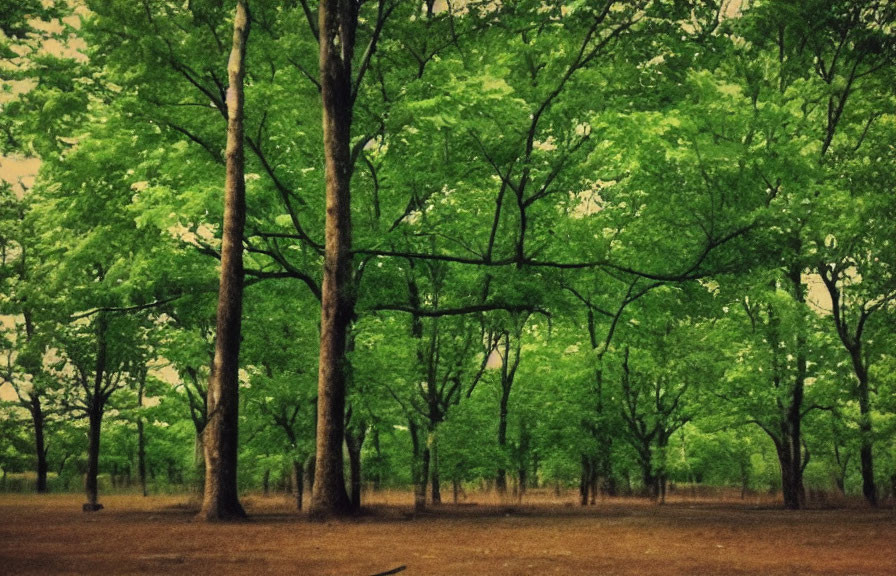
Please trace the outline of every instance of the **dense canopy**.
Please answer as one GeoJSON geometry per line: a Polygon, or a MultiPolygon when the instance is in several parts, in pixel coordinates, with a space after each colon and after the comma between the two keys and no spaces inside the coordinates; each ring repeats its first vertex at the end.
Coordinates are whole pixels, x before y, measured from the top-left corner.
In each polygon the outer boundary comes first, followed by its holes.
{"type": "Polygon", "coordinates": [[[139,481],[144,492],[217,486],[221,429],[231,417],[238,489],[289,487],[322,515],[357,510],[364,488],[414,488],[417,507],[440,502],[442,485],[483,487],[517,499],[535,485],[578,486],[583,506],[602,493],[663,497],[671,484],[703,484],[781,493],[786,507],[801,508],[814,493],[860,494],[871,504],[896,495],[896,244],[896,5],[873,0],[633,1],[478,0],[57,1],[0,3],[0,151],[4,155],[0,202],[0,466],[7,488],[36,478],[38,491],[74,489],[86,474],[89,505],[97,505],[97,490],[139,481]],[[220,300],[240,305],[223,343],[220,300]],[[225,382],[232,369],[234,406],[227,409],[216,382],[225,382]],[[40,159],[36,178],[18,175],[15,161],[40,159]]]}

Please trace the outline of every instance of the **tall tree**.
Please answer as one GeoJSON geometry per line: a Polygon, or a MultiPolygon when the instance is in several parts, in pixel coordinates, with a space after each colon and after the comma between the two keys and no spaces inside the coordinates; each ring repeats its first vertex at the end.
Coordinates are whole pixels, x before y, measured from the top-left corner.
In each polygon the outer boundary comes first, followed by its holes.
{"type": "Polygon", "coordinates": [[[0,308],[0,313],[12,315],[11,321],[2,323],[2,346],[1,350],[5,360],[0,371],[0,382],[11,385],[15,393],[19,404],[30,416],[33,429],[34,451],[36,458],[36,492],[42,493],[47,491],[47,446],[45,432],[47,417],[47,383],[43,369],[44,344],[38,334],[34,316],[34,308],[41,295],[34,293],[28,282],[32,271],[30,234],[25,226],[26,220],[27,199],[18,197],[12,186],[0,181],[0,217],[5,231],[0,237],[0,283],[6,296],[4,304],[0,308]]]}
{"type": "Polygon", "coordinates": [[[353,146],[351,141],[355,102],[384,25],[398,3],[379,0],[372,20],[373,28],[356,73],[352,74],[361,3],[353,0],[324,0],[320,2],[317,32],[319,43],[319,84],[322,106],[323,146],[325,162],[325,194],[326,204],[323,279],[321,286],[321,326],[318,389],[317,445],[312,513],[318,516],[349,513],[353,507],[346,491],[343,470],[343,452],[347,374],[349,367],[346,357],[349,327],[355,316],[356,280],[354,276],[352,246],[351,181],[355,162],[370,137],[353,146]]]}
{"type": "Polygon", "coordinates": [[[346,367],[345,353],[348,327],[354,313],[354,299],[351,260],[351,135],[353,95],[352,68],[358,19],[358,4],[351,0],[322,0],[319,10],[320,81],[323,115],[323,139],[326,164],[326,209],[324,269],[321,304],[321,339],[319,364],[317,445],[312,512],[317,515],[349,513],[351,506],[346,490],[343,469],[343,450],[346,384],[346,367]]]}
{"type": "MultiPolygon", "coordinates": [[[[882,98],[896,62],[896,39],[892,31],[896,13],[891,3],[840,0],[832,2],[814,1],[795,4],[779,0],[758,5],[747,20],[764,38],[748,35],[773,55],[772,77],[764,84],[755,67],[748,73],[751,93],[757,98],[766,91],[792,119],[770,133],[787,136],[786,140],[801,143],[801,150],[788,153],[791,160],[801,154],[812,162],[795,173],[769,167],[762,170],[769,185],[792,208],[786,216],[783,258],[795,300],[804,303],[807,291],[806,270],[817,267],[813,252],[819,235],[816,217],[821,203],[836,202],[838,183],[850,181],[836,172],[839,163],[861,151],[869,130],[882,113],[893,110],[891,103],[882,98]]],[[[876,503],[871,440],[870,407],[858,365],[857,376],[860,383],[855,389],[862,413],[864,442],[860,451],[865,498],[872,504],[876,503]]],[[[799,368],[797,379],[805,383],[807,362],[803,329],[797,325],[800,342],[796,352],[799,368]]],[[[829,273],[825,285],[832,285],[842,311],[837,285],[842,272],[833,268],[820,267],[829,273]]],[[[844,323],[837,319],[837,331],[847,349],[855,348],[854,334],[842,339],[849,331],[844,323]]]]}
{"type": "Polygon", "coordinates": [[[208,390],[208,421],[204,430],[204,446],[206,465],[206,476],[200,517],[208,521],[240,519],[246,515],[238,499],[237,472],[239,389],[239,356],[241,333],[244,273],[242,251],[243,234],[246,216],[244,161],[244,87],[246,48],[250,27],[249,4],[244,0],[238,0],[233,23],[233,44],[228,64],[227,119],[225,202],[221,257],[221,270],[217,316],[214,367],[208,390]]]}
{"type": "MultiPolygon", "coordinates": [[[[832,191],[831,196],[840,196],[840,202],[833,202],[834,207],[844,201],[850,206],[841,212],[832,206],[827,221],[837,224],[828,228],[826,238],[815,243],[820,259],[817,269],[831,301],[831,319],[839,339],[848,356],[854,376],[853,396],[857,399],[859,408],[860,462],[863,495],[871,505],[878,505],[878,494],[875,482],[873,446],[873,400],[876,387],[872,379],[872,366],[884,357],[885,340],[880,318],[896,300],[896,275],[893,270],[894,250],[890,217],[896,212],[891,194],[881,194],[882,183],[878,177],[892,179],[893,158],[891,145],[882,145],[863,153],[889,155],[889,161],[874,171],[859,167],[848,172],[850,179],[864,183],[853,190],[832,191]]],[[[879,140],[880,135],[872,135],[871,141],[883,144],[891,140],[879,140]]],[[[892,135],[892,129],[886,129],[883,133],[892,135]]]]}

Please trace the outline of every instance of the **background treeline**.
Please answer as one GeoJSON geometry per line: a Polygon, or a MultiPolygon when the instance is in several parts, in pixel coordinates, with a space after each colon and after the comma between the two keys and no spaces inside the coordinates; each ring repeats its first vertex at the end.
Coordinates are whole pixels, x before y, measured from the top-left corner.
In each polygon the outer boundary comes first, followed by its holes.
{"type": "MultiPolygon", "coordinates": [[[[340,367],[348,375],[344,423],[347,489],[357,505],[361,486],[414,488],[418,507],[475,486],[516,497],[535,486],[579,486],[583,504],[603,493],[663,496],[670,482],[782,491],[786,506],[801,507],[812,490],[862,495],[872,505],[896,491],[896,321],[896,189],[896,5],[870,0],[703,2],[644,0],[620,2],[369,0],[349,3],[357,12],[356,81],[344,106],[352,121],[349,173],[352,194],[348,337],[340,367]]],[[[233,4],[216,0],[40,2],[5,3],[0,20],[3,83],[0,147],[6,156],[42,160],[36,180],[8,178],[0,190],[0,227],[3,404],[0,419],[0,488],[25,490],[23,472],[39,491],[81,488],[82,476],[100,474],[100,489],[140,486],[147,492],[200,487],[207,384],[213,363],[227,111],[227,60],[233,28],[233,4]]],[[[325,214],[316,2],[252,0],[245,78],[246,224],[239,419],[240,487],[308,491],[313,477],[325,214]]]]}

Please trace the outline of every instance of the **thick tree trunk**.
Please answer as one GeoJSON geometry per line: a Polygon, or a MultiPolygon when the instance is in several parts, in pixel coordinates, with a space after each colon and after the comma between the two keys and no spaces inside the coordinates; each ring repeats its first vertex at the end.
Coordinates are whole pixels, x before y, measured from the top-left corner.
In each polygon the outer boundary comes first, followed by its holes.
{"type": "Polygon", "coordinates": [[[46,493],[48,489],[47,484],[48,465],[47,460],[47,450],[45,444],[45,432],[44,430],[45,418],[39,394],[32,394],[29,399],[30,401],[29,409],[31,414],[35,436],[35,449],[37,461],[36,493],[46,493]]]}
{"type": "Polygon", "coordinates": [[[229,87],[227,97],[228,122],[227,126],[225,200],[221,258],[221,272],[217,313],[215,353],[213,375],[210,381],[207,400],[208,420],[204,432],[205,464],[205,482],[202,507],[199,516],[208,521],[240,519],[246,516],[238,498],[237,478],[239,366],[242,302],[244,273],[242,257],[242,243],[246,212],[245,197],[243,126],[245,56],[250,24],[248,9],[245,0],[238,0],[234,21],[233,42],[228,67],[229,87]]]}
{"type": "Polygon", "coordinates": [[[794,441],[791,433],[785,431],[783,439],[775,439],[776,449],[781,469],[782,487],[782,494],[785,507],[794,510],[800,509],[804,503],[804,491],[802,481],[802,468],[794,465],[795,458],[793,454],[794,441]]]}
{"type": "Polygon", "coordinates": [[[322,0],[319,9],[320,78],[323,116],[323,134],[326,174],[326,209],[324,266],[321,301],[321,329],[318,386],[318,411],[315,483],[311,509],[314,516],[346,515],[353,508],[345,488],[343,465],[344,416],[346,387],[345,352],[348,326],[354,313],[354,300],[352,280],[350,188],[351,166],[350,142],[352,115],[352,85],[351,68],[357,23],[357,3],[351,0],[322,0]]]}

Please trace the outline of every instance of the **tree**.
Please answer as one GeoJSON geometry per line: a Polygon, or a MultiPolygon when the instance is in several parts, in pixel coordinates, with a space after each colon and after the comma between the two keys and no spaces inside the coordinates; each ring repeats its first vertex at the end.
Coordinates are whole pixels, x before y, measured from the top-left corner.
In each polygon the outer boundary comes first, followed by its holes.
{"type": "Polygon", "coordinates": [[[345,514],[351,507],[343,476],[342,455],[346,385],[345,353],[348,327],[353,315],[353,300],[351,276],[351,197],[350,193],[351,163],[350,147],[353,91],[352,62],[354,55],[358,16],[358,4],[345,0],[325,0],[320,3],[320,80],[324,133],[324,152],[326,160],[326,209],[325,258],[321,305],[321,338],[319,368],[317,446],[312,512],[317,515],[345,514]]]}
{"type": "Polygon", "coordinates": [[[268,458],[271,462],[282,462],[295,482],[295,499],[297,508],[302,511],[305,492],[306,463],[314,454],[316,387],[317,328],[315,315],[307,314],[298,319],[282,314],[282,302],[295,301],[313,310],[317,301],[294,282],[273,280],[247,288],[244,339],[242,355],[248,378],[241,393],[244,408],[241,428],[249,439],[242,443],[243,449],[268,458]]]}
{"type": "Polygon", "coordinates": [[[33,307],[40,296],[30,293],[29,275],[32,271],[29,237],[25,222],[27,202],[24,198],[18,198],[12,187],[3,181],[0,185],[0,215],[7,233],[0,236],[0,276],[6,297],[0,312],[13,315],[10,321],[3,323],[3,354],[5,358],[4,366],[0,372],[0,381],[12,387],[18,400],[18,404],[29,413],[33,430],[34,452],[36,459],[36,492],[42,493],[47,491],[47,448],[45,436],[45,426],[49,413],[46,405],[48,384],[43,368],[45,345],[36,330],[33,307]]]}
{"type": "Polygon", "coordinates": [[[350,511],[352,506],[345,488],[342,463],[342,449],[344,429],[347,361],[345,357],[349,324],[353,321],[356,295],[352,266],[351,178],[357,156],[352,150],[352,125],[355,100],[386,20],[398,3],[379,0],[372,33],[356,75],[353,71],[360,4],[350,0],[322,0],[319,9],[320,88],[323,116],[323,146],[326,169],[326,210],[323,279],[321,287],[321,328],[319,370],[317,444],[312,512],[317,516],[340,515],[350,511]]]}
{"type": "MultiPolygon", "coordinates": [[[[894,207],[886,195],[879,194],[877,177],[866,183],[872,192],[848,191],[850,209],[843,212],[825,214],[830,222],[837,223],[828,228],[829,232],[823,241],[816,244],[820,262],[816,268],[831,300],[831,319],[839,339],[848,355],[855,379],[854,393],[859,405],[860,455],[864,496],[871,505],[876,505],[878,501],[874,472],[873,453],[872,391],[876,388],[871,380],[871,368],[875,361],[883,356],[881,324],[874,321],[896,301],[896,276],[891,268],[894,257],[892,240],[880,215],[894,214],[894,207]]],[[[850,171],[850,178],[862,179],[862,169],[850,171]]],[[[883,166],[893,166],[892,159],[883,166]]],[[[886,147],[876,148],[883,153],[886,147]]]]}
{"type": "Polygon", "coordinates": [[[239,502],[237,483],[239,364],[244,274],[242,252],[242,244],[246,213],[243,141],[244,137],[243,123],[245,59],[250,23],[247,1],[238,0],[233,23],[233,46],[228,64],[227,127],[225,203],[221,256],[221,270],[216,329],[214,365],[208,391],[208,421],[203,432],[206,467],[206,476],[200,517],[208,521],[240,519],[246,514],[239,502]]]}
{"type": "MultiPolygon", "coordinates": [[[[783,225],[785,250],[782,255],[795,299],[804,303],[806,291],[804,272],[809,268],[819,268],[812,253],[824,235],[820,231],[825,226],[814,219],[818,202],[835,202],[837,185],[829,185],[842,160],[860,151],[870,128],[881,114],[880,105],[892,111],[892,102],[880,97],[884,92],[881,80],[891,75],[894,62],[894,38],[891,30],[896,14],[892,8],[876,2],[812,2],[796,5],[786,2],[770,2],[758,6],[750,12],[743,29],[747,37],[758,42],[748,51],[755,62],[762,60],[773,64],[770,77],[765,77],[755,65],[746,67],[748,91],[757,102],[762,94],[768,95],[780,127],[768,131],[770,145],[778,150],[797,142],[801,150],[782,155],[797,171],[771,161],[760,169],[779,201],[790,206],[783,225]],[[802,163],[794,162],[800,154],[811,161],[802,163]]],[[[861,385],[862,376],[856,376],[860,382],[856,389],[860,405],[864,405],[862,428],[866,439],[861,448],[864,492],[867,500],[875,505],[873,466],[870,441],[870,405],[861,385]]],[[[808,360],[804,351],[806,336],[802,334],[796,353],[799,365],[796,394],[802,394],[808,360]]],[[[824,284],[836,286],[842,273],[835,262],[824,284]]],[[[855,348],[854,334],[843,341],[847,349],[855,348]]],[[[846,325],[836,320],[838,334],[847,334],[846,325]]],[[[797,455],[798,446],[790,450],[797,455]]]]}

